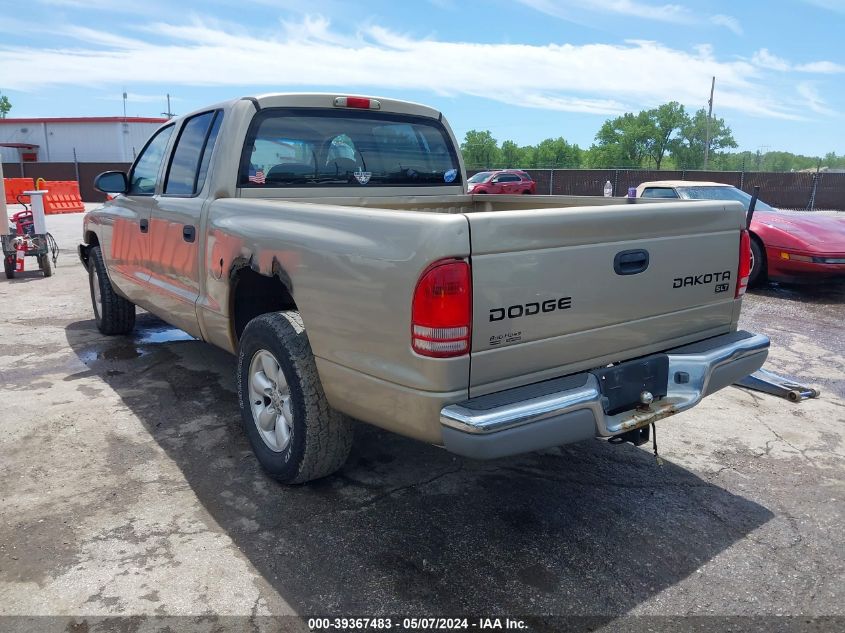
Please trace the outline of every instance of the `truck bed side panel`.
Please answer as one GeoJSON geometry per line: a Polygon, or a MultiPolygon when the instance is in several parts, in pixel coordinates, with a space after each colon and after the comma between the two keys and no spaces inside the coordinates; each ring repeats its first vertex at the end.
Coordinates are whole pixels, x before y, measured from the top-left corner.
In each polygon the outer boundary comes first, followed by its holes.
{"type": "Polygon", "coordinates": [[[434,359],[417,356],[410,347],[411,301],[417,280],[424,269],[436,259],[469,256],[469,237],[466,216],[457,214],[416,213],[282,201],[229,199],[212,202],[206,230],[206,279],[198,306],[208,339],[224,347],[233,348],[228,324],[230,275],[234,267],[247,265],[264,275],[276,275],[285,280],[302,315],[315,355],[344,367],[414,389],[439,392],[468,389],[469,358],[434,359]]]}

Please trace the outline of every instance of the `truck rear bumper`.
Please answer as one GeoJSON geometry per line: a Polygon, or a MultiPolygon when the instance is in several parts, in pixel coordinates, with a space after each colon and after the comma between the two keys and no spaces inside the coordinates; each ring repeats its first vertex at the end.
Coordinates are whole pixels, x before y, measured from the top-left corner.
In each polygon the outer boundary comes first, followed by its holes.
{"type": "Polygon", "coordinates": [[[583,373],[474,398],[442,408],[440,417],[445,448],[454,453],[480,459],[497,458],[575,442],[597,436],[609,437],[639,428],[693,407],[704,397],[759,369],[767,357],[769,340],[766,336],[740,331],[666,351],[669,367],[667,395],[651,404],[610,416],[604,410],[599,382],[592,373],[583,373]]]}

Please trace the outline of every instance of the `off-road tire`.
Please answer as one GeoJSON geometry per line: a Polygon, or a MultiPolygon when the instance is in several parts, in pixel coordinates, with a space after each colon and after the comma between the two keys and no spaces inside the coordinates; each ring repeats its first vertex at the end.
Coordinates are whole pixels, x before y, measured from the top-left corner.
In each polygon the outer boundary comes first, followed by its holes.
{"type": "Polygon", "coordinates": [[[53,263],[48,252],[42,255],[38,256],[38,260],[39,268],[42,270],[44,277],[51,277],[53,274],[53,263]]]}
{"type": "Polygon", "coordinates": [[[750,272],[748,286],[751,287],[765,283],[767,279],[767,267],[765,249],[760,241],[755,237],[751,237],[750,242],[750,246],[753,257],[753,266],[750,272]]]}
{"type": "Polygon", "coordinates": [[[14,256],[3,256],[4,265],[4,269],[5,273],[7,279],[15,279],[15,265],[14,256]]]}
{"type": "Polygon", "coordinates": [[[283,483],[299,484],[330,475],[344,465],[351,449],[353,435],[352,422],[344,415],[332,409],[327,400],[319,377],[308,337],[298,311],[285,311],[265,314],[255,318],[248,323],[239,342],[237,369],[238,398],[244,430],[259,463],[270,476],[283,483]],[[289,387],[291,408],[293,421],[290,440],[282,452],[275,452],[268,447],[259,433],[250,402],[249,373],[252,359],[261,350],[269,351],[277,360],[289,387]]]}
{"type": "Polygon", "coordinates": [[[88,265],[89,277],[89,285],[96,324],[101,333],[108,335],[129,334],[134,329],[136,312],[135,305],[115,292],[108,276],[104,260],[99,246],[94,246],[89,249],[88,265]],[[96,301],[94,289],[95,283],[99,284],[101,303],[99,308],[96,301]]]}

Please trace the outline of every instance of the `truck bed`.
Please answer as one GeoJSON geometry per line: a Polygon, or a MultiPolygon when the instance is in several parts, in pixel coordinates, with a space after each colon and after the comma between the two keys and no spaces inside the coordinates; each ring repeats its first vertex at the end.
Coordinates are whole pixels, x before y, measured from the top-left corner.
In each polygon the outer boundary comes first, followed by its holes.
{"type": "Polygon", "coordinates": [[[288,201],[301,209],[313,205],[373,209],[373,231],[379,212],[413,211],[418,221],[423,214],[462,214],[467,218],[469,238],[467,250],[452,255],[471,258],[473,280],[473,317],[469,393],[473,397],[648,354],[736,330],[739,303],[734,297],[739,236],[745,217],[741,205],[728,202],[624,202],[619,198],[556,196],[453,195],[309,199],[305,205],[294,199],[288,201]],[[619,274],[614,271],[614,257],[626,251],[645,251],[649,257],[648,267],[638,274],[619,274]]]}

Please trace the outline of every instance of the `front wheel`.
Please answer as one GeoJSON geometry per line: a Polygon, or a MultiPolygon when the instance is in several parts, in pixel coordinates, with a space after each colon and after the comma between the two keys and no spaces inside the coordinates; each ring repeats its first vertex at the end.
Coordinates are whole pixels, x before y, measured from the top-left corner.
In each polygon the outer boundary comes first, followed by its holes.
{"type": "Polygon", "coordinates": [[[15,256],[14,255],[10,256],[4,256],[4,268],[5,274],[7,279],[13,279],[15,276],[15,256]]]}
{"type": "Polygon", "coordinates": [[[109,335],[124,334],[131,332],[135,324],[135,305],[115,292],[107,273],[105,263],[99,246],[90,247],[88,261],[89,285],[96,324],[101,333],[109,335]]]}
{"type": "Polygon", "coordinates": [[[767,277],[766,270],[765,249],[759,241],[755,238],[751,238],[750,242],[751,258],[751,264],[749,278],[749,287],[765,282],[767,277]]]}
{"type": "Polygon", "coordinates": [[[244,429],[258,461],[269,475],[283,483],[302,483],[329,475],[339,469],[345,462],[351,449],[352,427],[350,420],[329,406],[319,378],[310,345],[300,314],[294,310],[261,315],[248,323],[239,342],[237,372],[238,396],[244,429]]]}

